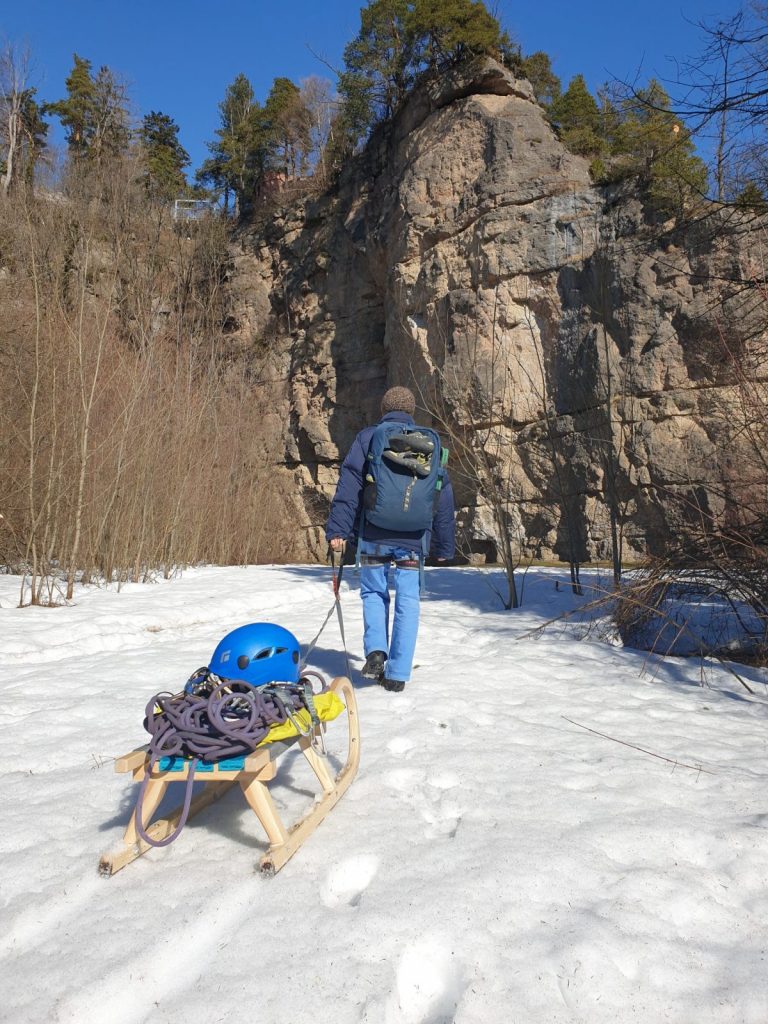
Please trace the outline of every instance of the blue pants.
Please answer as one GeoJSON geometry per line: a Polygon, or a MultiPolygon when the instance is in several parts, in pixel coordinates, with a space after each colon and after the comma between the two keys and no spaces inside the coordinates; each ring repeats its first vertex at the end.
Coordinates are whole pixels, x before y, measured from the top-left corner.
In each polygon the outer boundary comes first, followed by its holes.
{"type": "Polygon", "coordinates": [[[372,652],[378,650],[388,654],[385,674],[387,678],[407,682],[410,678],[418,630],[420,605],[420,574],[418,568],[404,568],[394,565],[395,602],[390,639],[389,621],[390,599],[388,580],[392,561],[418,559],[418,553],[399,547],[393,547],[377,542],[361,541],[360,554],[391,559],[380,564],[362,565],[361,570],[361,592],[364,622],[364,649],[366,657],[372,652]]]}

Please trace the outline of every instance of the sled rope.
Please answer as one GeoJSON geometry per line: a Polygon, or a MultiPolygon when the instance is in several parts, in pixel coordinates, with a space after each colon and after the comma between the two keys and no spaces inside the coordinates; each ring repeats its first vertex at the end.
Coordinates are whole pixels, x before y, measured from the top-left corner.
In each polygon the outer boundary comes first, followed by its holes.
{"type": "MultiPolygon", "coordinates": [[[[136,832],[150,846],[163,847],[174,841],[184,828],[189,812],[196,769],[199,761],[210,763],[252,752],[267,735],[271,727],[290,721],[299,735],[308,735],[320,721],[316,710],[312,685],[307,677],[296,684],[269,684],[257,689],[239,681],[222,681],[205,670],[193,676],[201,693],[158,693],[146,706],[144,725],[150,734],[149,763],[138,794],[136,809],[136,832]],[[191,759],[185,787],[183,810],[176,829],[162,841],[151,838],[143,826],[143,800],[154,766],[161,758],[179,756],[191,759]],[[306,728],[296,714],[305,708],[309,713],[311,723],[306,728]]],[[[317,673],[306,673],[319,678],[317,673]]]]}
{"type": "Polygon", "coordinates": [[[300,670],[302,671],[335,610],[337,614],[344,652],[346,677],[352,679],[351,672],[340,598],[340,589],[344,566],[343,553],[340,558],[338,572],[336,570],[335,554],[329,546],[328,557],[332,568],[333,582],[334,603],[329,610],[317,634],[310,643],[301,663],[300,670]]]}

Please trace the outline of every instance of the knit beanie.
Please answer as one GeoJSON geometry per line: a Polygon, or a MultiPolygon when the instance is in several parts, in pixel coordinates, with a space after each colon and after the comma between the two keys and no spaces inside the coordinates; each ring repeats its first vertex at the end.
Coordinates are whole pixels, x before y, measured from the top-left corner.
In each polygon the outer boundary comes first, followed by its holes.
{"type": "Polygon", "coordinates": [[[381,408],[382,414],[399,411],[407,414],[413,417],[415,410],[415,396],[409,388],[401,386],[395,386],[386,391],[381,400],[381,408]]]}

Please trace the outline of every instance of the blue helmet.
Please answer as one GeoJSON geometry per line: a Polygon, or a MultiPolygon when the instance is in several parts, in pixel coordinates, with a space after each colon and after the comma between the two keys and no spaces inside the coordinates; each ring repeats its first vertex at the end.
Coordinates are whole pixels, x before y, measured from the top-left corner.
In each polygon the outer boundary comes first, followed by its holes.
{"type": "Polygon", "coordinates": [[[295,636],[285,628],[272,623],[260,622],[241,626],[226,635],[219,643],[214,652],[208,667],[210,672],[223,679],[240,680],[254,686],[259,686],[272,682],[299,682],[300,645],[295,636]]]}

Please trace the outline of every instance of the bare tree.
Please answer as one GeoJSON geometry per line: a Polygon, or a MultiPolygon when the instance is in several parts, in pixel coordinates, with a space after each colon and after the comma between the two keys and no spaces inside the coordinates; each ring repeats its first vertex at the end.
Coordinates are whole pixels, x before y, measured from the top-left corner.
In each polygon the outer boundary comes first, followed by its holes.
{"type": "Polygon", "coordinates": [[[329,178],[329,169],[327,165],[327,149],[331,137],[333,120],[339,106],[339,101],[332,84],[329,80],[313,75],[301,80],[300,98],[304,109],[308,112],[310,148],[308,155],[310,164],[321,185],[326,185],[329,178]]]}
{"type": "MultiPolygon", "coordinates": [[[[417,384],[421,376],[411,368],[423,406],[431,411],[436,427],[447,437],[451,451],[450,470],[454,488],[473,503],[475,519],[485,507],[490,513],[494,550],[504,569],[507,592],[499,595],[505,609],[520,607],[520,595],[516,574],[523,558],[524,538],[514,478],[515,457],[513,435],[507,416],[513,404],[514,379],[510,371],[508,355],[499,323],[499,294],[497,286],[483,297],[476,295],[472,314],[464,326],[435,324],[434,330],[441,335],[443,351],[440,360],[432,365],[432,380],[428,386],[417,384]]],[[[404,327],[412,336],[419,331],[414,322],[404,327]]]]}
{"type": "Polygon", "coordinates": [[[222,284],[228,260],[226,224],[213,216],[183,236],[174,230],[168,209],[148,200],[131,156],[104,160],[101,166],[71,167],[66,198],[56,200],[24,190],[17,203],[0,203],[0,231],[14,260],[3,262],[0,280],[0,432],[0,488],[4,528],[0,538],[0,559],[26,573],[22,602],[44,603],[73,593],[76,580],[145,579],[157,572],[173,573],[178,566],[203,561],[224,564],[291,556],[280,528],[287,510],[274,490],[270,467],[280,459],[264,438],[264,408],[275,399],[275,385],[258,387],[259,363],[254,353],[233,353],[223,332],[222,284]]]}
{"type": "Polygon", "coordinates": [[[702,52],[678,64],[673,101],[676,112],[688,122],[695,134],[713,139],[716,197],[719,202],[733,201],[751,181],[765,192],[768,183],[768,6],[755,1],[727,18],[699,23],[705,41],[702,52]]]}
{"type": "Polygon", "coordinates": [[[23,117],[24,105],[30,86],[30,55],[27,49],[19,50],[8,41],[4,44],[0,54],[0,133],[4,158],[4,168],[0,176],[0,191],[3,196],[7,196],[13,183],[18,175],[17,165],[19,160],[24,130],[23,117]]]}

